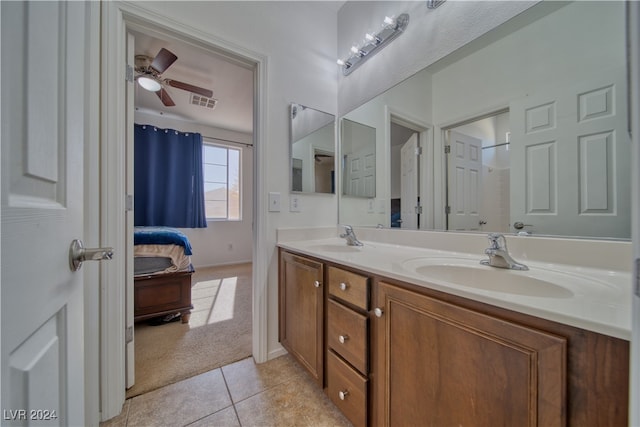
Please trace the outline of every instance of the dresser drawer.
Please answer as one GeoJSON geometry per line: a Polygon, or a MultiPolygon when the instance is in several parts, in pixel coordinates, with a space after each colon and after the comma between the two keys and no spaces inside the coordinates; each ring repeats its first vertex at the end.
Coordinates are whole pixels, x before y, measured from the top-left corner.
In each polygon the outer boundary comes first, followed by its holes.
{"type": "Polygon", "coordinates": [[[369,278],[364,276],[335,267],[330,266],[328,269],[329,294],[333,296],[356,306],[366,311],[369,309],[369,278]]]}
{"type": "Polygon", "coordinates": [[[333,402],[352,423],[357,427],[367,425],[367,392],[368,380],[329,350],[327,353],[327,384],[326,393],[333,402]]]}
{"type": "Polygon", "coordinates": [[[367,327],[368,321],[367,317],[333,300],[328,300],[327,309],[327,345],[340,355],[362,373],[367,375],[368,369],[368,352],[367,327]]]}

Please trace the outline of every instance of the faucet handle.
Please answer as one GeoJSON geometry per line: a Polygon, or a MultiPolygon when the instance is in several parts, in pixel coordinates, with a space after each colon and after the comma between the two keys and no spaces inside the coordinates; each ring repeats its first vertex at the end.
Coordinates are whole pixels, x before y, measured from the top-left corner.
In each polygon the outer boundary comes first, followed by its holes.
{"type": "Polygon", "coordinates": [[[501,249],[506,250],[506,240],[503,234],[497,233],[489,233],[487,237],[488,237],[490,244],[490,248],[488,249],[495,249],[493,250],[501,249]]]}

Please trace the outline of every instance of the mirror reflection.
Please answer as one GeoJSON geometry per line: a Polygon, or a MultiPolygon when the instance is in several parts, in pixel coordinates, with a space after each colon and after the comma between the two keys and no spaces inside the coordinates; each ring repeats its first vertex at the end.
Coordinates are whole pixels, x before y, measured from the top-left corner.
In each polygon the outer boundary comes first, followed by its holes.
{"type": "Polygon", "coordinates": [[[290,190],[294,192],[315,193],[335,193],[335,116],[300,104],[292,103],[290,113],[291,157],[290,155],[291,185],[290,190]]]}
{"type": "Polygon", "coordinates": [[[341,223],[363,226],[383,225],[387,227],[626,239],[630,238],[630,142],[628,132],[627,81],[624,2],[540,2],[525,12],[347,114],[343,120],[356,121],[376,129],[376,196],[364,200],[340,199],[339,218],[341,223]]]}
{"type": "Polygon", "coordinates": [[[344,119],[341,124],[342,126],[342,151],[343,195],[354,197],[364,197],[366,198],[375,197],[376,155],[376,129],[372,127],[350,120],[344,119]]]}

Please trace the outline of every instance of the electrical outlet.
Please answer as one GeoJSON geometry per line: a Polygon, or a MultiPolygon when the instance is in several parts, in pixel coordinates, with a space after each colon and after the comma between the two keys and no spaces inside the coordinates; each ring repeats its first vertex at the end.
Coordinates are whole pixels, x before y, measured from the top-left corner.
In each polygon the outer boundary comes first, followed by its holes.
{"type": "Polygon", "coordinates": [[[291,195],[290,198],[290,212],[300,212],[301,208],[299,196],[295,195],[291,195]]]}
{"type": "Polygon", "coordinates": [[[280,212],[281,208],[280,193],[278,192],[269,192],[269,209],[268,207],[269,212],[280,212]]]}

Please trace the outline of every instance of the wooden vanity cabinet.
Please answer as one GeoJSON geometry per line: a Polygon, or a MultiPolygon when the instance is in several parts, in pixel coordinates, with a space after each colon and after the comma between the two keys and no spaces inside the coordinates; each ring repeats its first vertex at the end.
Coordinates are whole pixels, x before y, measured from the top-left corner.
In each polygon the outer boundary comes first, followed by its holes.
{"type": "Polygon", "coordinates": [[[424,425],[445,426],[462,425],[485,426],[565,426],[566,342],[563,338],[466,309],[386,283],[380,282],[378,288],[378,307],[382,309],[381,317],[375,320],[380,324],[378,387],[385,410],[381,425],[424,425]]]}
{"type": "Polygon", "coordinates": [[[327,384],[325,392],[334,403],[356,427],[365,427],[368,423],[369,381],[368,377],[369,367],[369,324],[368,313],[370,298],[370,281],[369,277],[335,266],[328,266],[326,272],[328,288],[328,297],[326,302],[327,318],[327,332],[326,336],[327,354],[326,374],[327,384]]]}
{"type": "Polygon", "coordinates": [[[404,283],[377,277],[373,286],[372,307],[379,316],[372,317],[371,328],[371,425],[380,426],[396,425],[551,426],[628,426],[629,342],[623,340],[404,283]]]}
{"type": "Polygon", "coordinates": [[[279,339],[281,343],[288,351],[313,377],[320,387],[324,387],[324,299],[323,284],[324,264],[315,260],[280,250],[279,271],[279,339]]]}

